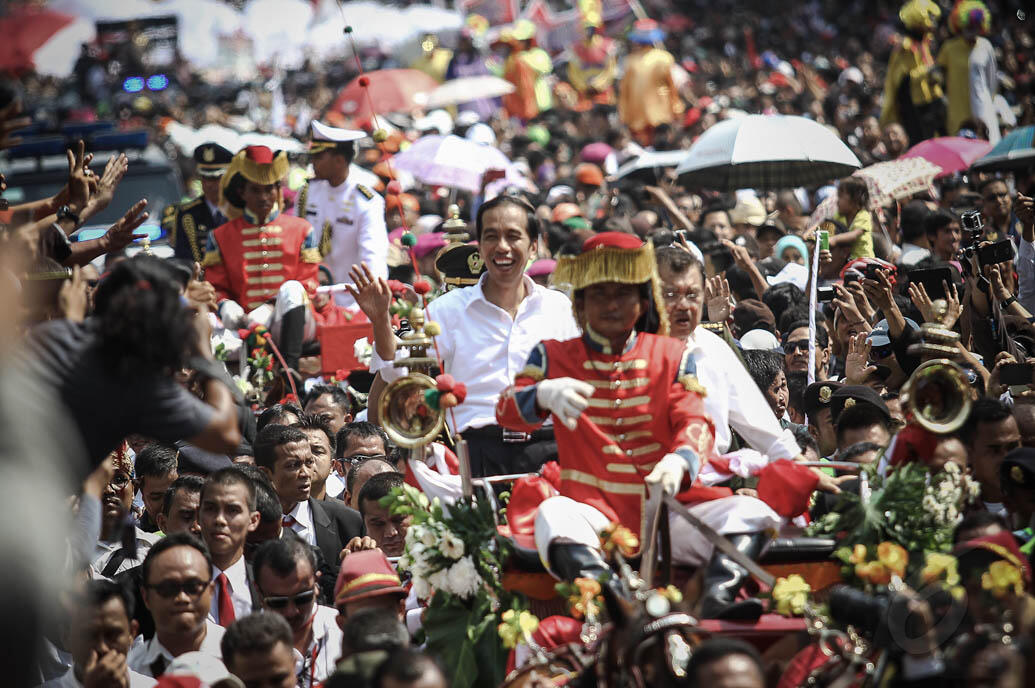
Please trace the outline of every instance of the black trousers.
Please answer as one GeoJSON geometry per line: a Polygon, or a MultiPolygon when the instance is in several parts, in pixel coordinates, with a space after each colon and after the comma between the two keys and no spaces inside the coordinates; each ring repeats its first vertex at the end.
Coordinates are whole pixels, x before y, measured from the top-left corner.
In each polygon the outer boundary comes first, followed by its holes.
{"type": "Polygon", "coordinates": [[[527,442],[504,442],[502,429],[497,426],[489,426],[481,428],[470,429],[460,434],[467,441],[470,458],[472,477],[480,477],[516,473],[536,472],[547,462],[557,459],[557,444],[554,438],[552,428],[536,431],[527,442]]]}

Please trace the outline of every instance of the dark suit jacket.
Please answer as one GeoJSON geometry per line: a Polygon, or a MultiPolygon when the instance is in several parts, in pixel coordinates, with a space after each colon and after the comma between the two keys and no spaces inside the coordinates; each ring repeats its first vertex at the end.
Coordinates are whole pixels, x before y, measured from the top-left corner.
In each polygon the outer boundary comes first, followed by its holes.
{"type": "Polygon", "coordinates": [[[351,538],[364,535],[363,523],[359,512],[334,499],[321,501],[310,498],[308,502],[313,518],[316,542],[324,561],[321,579],[321,588],[332,591],[338,575],[340,552],[351,538]]]}
{"type": "Polygon", "coordinates": [[[184,202],[168,206],[163,213],[162,225],[168,235],[169,243],[174,251],[174,256],[190,262],[199,261],[203,259],[207,242],[208,233],[215,228],[215,221],[203,196],[184,202]]]}

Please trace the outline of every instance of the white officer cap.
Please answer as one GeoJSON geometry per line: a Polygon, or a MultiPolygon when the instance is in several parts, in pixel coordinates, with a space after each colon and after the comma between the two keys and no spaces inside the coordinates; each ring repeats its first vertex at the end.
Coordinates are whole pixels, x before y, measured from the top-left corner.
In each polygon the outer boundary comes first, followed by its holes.
{"type": "Polygon", "coordinates": [[[346,129],[332,127],[313,120],[311,124],[311,135],[310,152],[315,153],[332,148],[341,143],[353,142],[367,137],[366,131],[346,129]]]}

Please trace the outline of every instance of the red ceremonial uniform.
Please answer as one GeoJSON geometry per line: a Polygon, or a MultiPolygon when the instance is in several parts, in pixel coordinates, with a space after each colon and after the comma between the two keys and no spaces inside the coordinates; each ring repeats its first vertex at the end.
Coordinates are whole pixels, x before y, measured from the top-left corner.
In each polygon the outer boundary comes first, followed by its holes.
{"type": "Polygon", "coordinates": [[[502,394],[495,410],[499,425],[528,433],[543,423],[548,415],[536,407],[534,384],[543,379],[569,377],[589,382],[595,389],[573,432],[561,424],[554,425],[561,469],[561,494],[593,507],[636,533],[643,532],[646,492],[645,477],[665,454],[677,453],[696,466],[695,475],[713,455],[714,428],[703,407],[701,388],[694,374],[692,359],[681,341],[651,334],[634,333],[622,353],[613,354],[591,334],[565,341],[548,340],[539,344],[531,353],[527,367],[516,376],[515,384],[502,394]]]}
{"type": "Polygon", "coordinates": [[[312,227],[306,220],[282,214],[265,224],[258,224],[248,219],[250,214],[246,213],[210,232],[204,262],[206,279],[213,285],[220,300],[231,299],[249,311],[275,298],[279,288],[285,281],[296,280],[305,285],[311,296],[313,286],[317,284],[318,268],[321,258],[318,248],[318,240],[312,227]]]}

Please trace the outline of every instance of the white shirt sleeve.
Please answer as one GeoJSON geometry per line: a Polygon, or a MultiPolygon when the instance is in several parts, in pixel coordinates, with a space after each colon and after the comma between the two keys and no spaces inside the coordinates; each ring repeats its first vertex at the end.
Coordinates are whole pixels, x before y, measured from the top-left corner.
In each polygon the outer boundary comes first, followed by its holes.
{"type": "Polygon", "coordinates": [[[1018,274],[1018,300],[1024,308],[1035,315],[1035,243],[1026,241],[1021,237],[1016,266],[1018,274]]]}
{"type": "Polygon", "coordinates": [[[733,351],[729,350],[724,365],[729,381],[729,424],[750,446],[768,457],[770,461],[781,459],[790,459],[802,453],[790,431],[782,428],[763,395],[733,351]]]}
{"type": "Polygon", "coordinates": [[[375,192],[374,197],[368,200],[356,189],[357,202],[362,203],[362,212],[357,213],[358,232],[357,237],[360,261],[367,264],[373,274],[377,277],[387,278],[388,272],[387,264],[388,240],[385,218],[385,203],[383,198],[375,192]]]}

